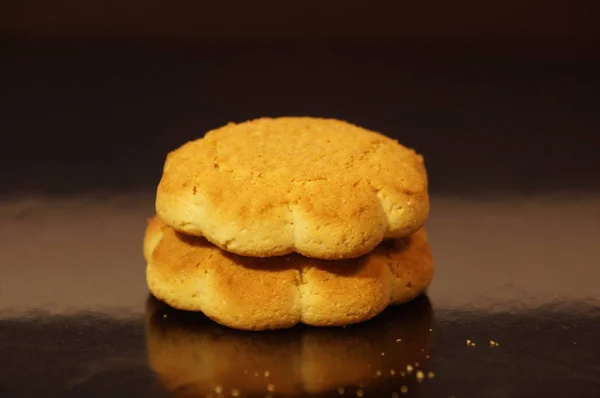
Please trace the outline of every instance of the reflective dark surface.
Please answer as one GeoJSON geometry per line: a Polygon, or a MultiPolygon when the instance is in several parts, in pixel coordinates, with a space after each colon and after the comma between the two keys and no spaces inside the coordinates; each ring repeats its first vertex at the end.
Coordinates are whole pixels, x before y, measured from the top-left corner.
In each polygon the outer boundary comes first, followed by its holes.
{"type": "Polygon", "coordinates": [[[596,103],[599,94],[596,61],[518,58],[478,60],[474,57],[417,57],[413,51],[405,60],[366,51],[334,53],[316,49],[242,51],[232,54],[214,49],[204,58],[195,51],[150,49],[131,51],[100,48],[34,49],[16,45],[3,53],[0,119],[3,142],[0,230],[0,397],[203,397],[221,387],[223,396],[261,396],[340,396],[340,386],[345,396],[482,397],[600,397],[600,265],[600,195],[596,103]],[[232,120],[276,114],[311,114],[344,118],[388,133],[423,152],[431,174],[432,212],[428,228],[437,271],[428,296],[388,311],[368,323],[337,329],[296,328],[280,332],[246,333],[225,329],[200,316],[173,311],[148,297],[140,244],[146,218],[153,213],[153,191],[166,151],[206,130],[232,120]],[[423,370],[424,380],[417,381],[417,370],[423,370]],[[410,363],[415,369],[402,376],[410,363]]]}
{"type": "Polygon", "coordinates": [[[419,370],[428,372],[433,326],[431,306],[427,299],[423,298],[401,309],[392,309],[371,322],[342,328],[313,328],[301,326],[284,331],[261,333],[240,332],[221,327],[201,316],[173,311],[151,299],[148,303],[146,335],[149,364],[163,386],[178,396],[204,396],[219,390],[228,395],[239,393],[250,396],[263,396],[270,393],[275,396],[320,395],[332,392],[353,395],[360,389],[365,392],[394,384],[417,390],[415,374],[419,370]],[[407,371],[407,365],[416,367],[407,371]]]}

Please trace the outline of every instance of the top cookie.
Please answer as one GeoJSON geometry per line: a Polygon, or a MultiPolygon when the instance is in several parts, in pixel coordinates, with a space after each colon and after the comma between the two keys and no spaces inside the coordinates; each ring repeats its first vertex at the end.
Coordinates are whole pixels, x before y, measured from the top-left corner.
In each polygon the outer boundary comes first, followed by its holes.
{"type": "Polygon", "coordinates": [[[417,231],[425,222],[429,213],[427,176],[422,156],[381,134],[338,120],[303,117],[260,118],[239,124],[232,123],[207,133],[205,137],[185,144],[168,155],[157,191],[156,210],[161,219],[176,230],[191,235],[202,236],[222,249],[239,255],[262,257],[285,255],[294,251],[308,257],[324,259],[342,259],[358,257],[371,251],[385,238],[400,238],[417,231]]]}

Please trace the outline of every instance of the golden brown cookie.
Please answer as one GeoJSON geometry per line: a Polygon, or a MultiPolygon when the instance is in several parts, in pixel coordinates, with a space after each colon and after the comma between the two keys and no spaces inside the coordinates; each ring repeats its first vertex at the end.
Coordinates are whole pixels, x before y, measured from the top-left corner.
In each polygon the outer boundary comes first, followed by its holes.
{"type": "Polygon", "coordinates": [[[171,397],[234,396],[299,396],[332,392],[337,396],[339,391],[351,396],[357,396],[356,391],[361,388],[367,396],[390,396],[403,385],[408,385],[413,395],[418,387],[416,371],[420,369],[427,373],[429,355],[433,338],[433,319],[431,305],[424,296],[405,306],[390,308],[374,320],[345,328],[320,328],[302,327],[267,333],[250,333],[224,328],[200,315],[173,310],[152,298],[148,300],[146,312],[146,341],[149,365],[171,397]],[[382,384],[392,390],[383,394],[374,394],[382,384]],[[407,364],[415,368],[410,374],[406,373],[407,364]]]}
{"type": "Polygon", "coordinates": [[[223,251],[203,238],[184,235],[163,223],[157,216],[149,222],[144,239],[147,264],[147,282],[150,292],[157,298],[178,309],[202,312],[219,323],[232,328],[247,330],[258,330],[286,328],[301,323],[317,326],[338,326],[361,322],[374,317],[391,304],[407,302],[424,292],[431,282],[433,274],[433,263],[425,231],[421,229],[409,237],[382,243],[371,253],[356,259],[332,261],[307,258],[297,254],[268,258],[243,257],[223,251]]]}
{"type": "Polygon", "coordinates": [[[258,119],[238,124],[230,124],[207,133],[205,137],[185,144],[168,155],[157,191],[156,210],[162,220],[175,229],[189,235],[202,236],[223,250],[246,256],[267,257],[283,255],[296,252],[308,257],[324,259],[343,259],[359,257],[371,251],[385,238],[400,238],[414,233],[424,225],[429,213],[428,183],[423,158],[412,150],[381,134],[339,120],[300,117],[258,119]]]}

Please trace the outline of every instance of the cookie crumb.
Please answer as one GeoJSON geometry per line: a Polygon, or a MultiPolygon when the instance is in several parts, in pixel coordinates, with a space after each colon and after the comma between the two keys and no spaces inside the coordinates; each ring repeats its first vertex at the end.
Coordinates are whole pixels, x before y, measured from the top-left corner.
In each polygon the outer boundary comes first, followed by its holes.
{"type": "Polygon", "coordinates": [[[275,390],[275,386],[272,384],[268,384],[267,387],[267,389],[269,392],[273,392],[275,390]]]}
{"type": "Polygon", "coordinates": [[[234,397],[239,397],[240,395],[240,391],[236,389],[232,389],[231,392],[231,396],[234,397]]]}
{"type": "Polygon", "coordinates": [[[424,371],[418,370],[415,375],[418,382],[420,382],[424,380],[425,376],[423,372],[424,371]]]}
{"type": "Polygon", "coordinates": [[[396,342],[401,342],[402,340],[403,339],[400,338],[396,339],[396,342]]]}
{"type": "Polygon", "coordinates": [[[356,392],[357,397],[363,397],[364,395],[364,391],[362,389],[358,389],[356,392]]]}
{"type": "Polygon", "coordinates": [[[409,364],[409,365],[406,366],[406,370],[408,374],[411,374],[414,369],[414,367],[413,366],[409,364]]]}
{"type": "Polygon", "coordinates": [[[390,375],[394,376],[396,373],[395,369],[391,368],[393,369],[390,369],[389,374],[390,372],[390,375]]]}
{"type": "Polygon", "coordinates": [[[393,392],[391,395],[391,398],[399,398],[399,394],[397,392],[393,392]]]}
{"type": "Polygon", "coordinates": [[[407,394],[408,392],[408,387],[406,385],[402,385],[400,388],[400,392],[403,394],[407,394]]]}
{"type": "Polygon", "coordinates": [[[214,389],[215,393],[217,394],[221,394],[223,390],[222,386],[218,385],[216,385],[214,389]]]}
{"type": "Polygon", "coordinates": [[[270,376],[270,373],[267,369],[264,373],[264,377],[266,377],[266,378],[270,376]]]}
{"type": "Polygon", "coordinates": [[[337,390],[339,395],[344,395],[345,393],[345,388],[343,387],[339,387],[337,390]]]}
{"type": "Polygon", "coordinates": [[[434,372],[430,371],[427,373],[427,377],[430,379],[433,379],[435,376],[434,372]]]}

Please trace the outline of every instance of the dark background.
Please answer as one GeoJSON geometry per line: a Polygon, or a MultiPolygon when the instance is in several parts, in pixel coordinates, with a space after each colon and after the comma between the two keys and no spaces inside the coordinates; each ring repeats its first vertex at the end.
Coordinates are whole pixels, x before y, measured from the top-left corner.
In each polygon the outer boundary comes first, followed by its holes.
{"type": "Polygon", "coordinates": [[[4,173],[2,191],[69,192],[98,189],[149,188],[156,183],[165,152],[222,124],[263,116],[304,115],[342,118],[395,137],[425,154],[430,169],[433,192],[450,192],[457,184],[477,192],[514,190],[517,177],[520,190],[596,188],[598,110],[600,47],[593,2],[538,1],[378,2],[328,1],[264,2],[56,1],[28,0],[3,2],[0,8],[0,31],[5,39],[1,55],[2,83],[0,114],[5,152],[0,164],[4,173]],[[442,146],[450,157],[431,156],[442,146]],[[107,167],[121,170],[117,173],[105,173],[107,167]]]}
{"type": "MultiPolygon", "coordinates": [[[[382,132],[423,153],[430,176],[432,214],[428,227],[437,274],[429,294],[435,320],[431,367],[439,375],[421,390],[410,390],[410,397],[597,397],[600,393],[600,353],[594,339],[600,329],[598,242],[600,235],[599,156],[600,40],[597,13],[592,1],[500,1],[356,2],[343,0],[288,2],[210,2],[13,0],[0,2],[0,195],[0,397],[158,396],[162,394],[147,366],[143,324],[146,293],[141,246],[145,218],[152,214],[154,193],[166,152],[216,126],[262,116],[301,115],[341,118],[382,132]],[[496,351],[485,349],[489,338],[502,342],[496,351]],[[475,338],[480,348],[469,351],[464,342],[475,338]]],[[[389,396],[399,386],[385,385],[374,396],[389,396]]]]}

